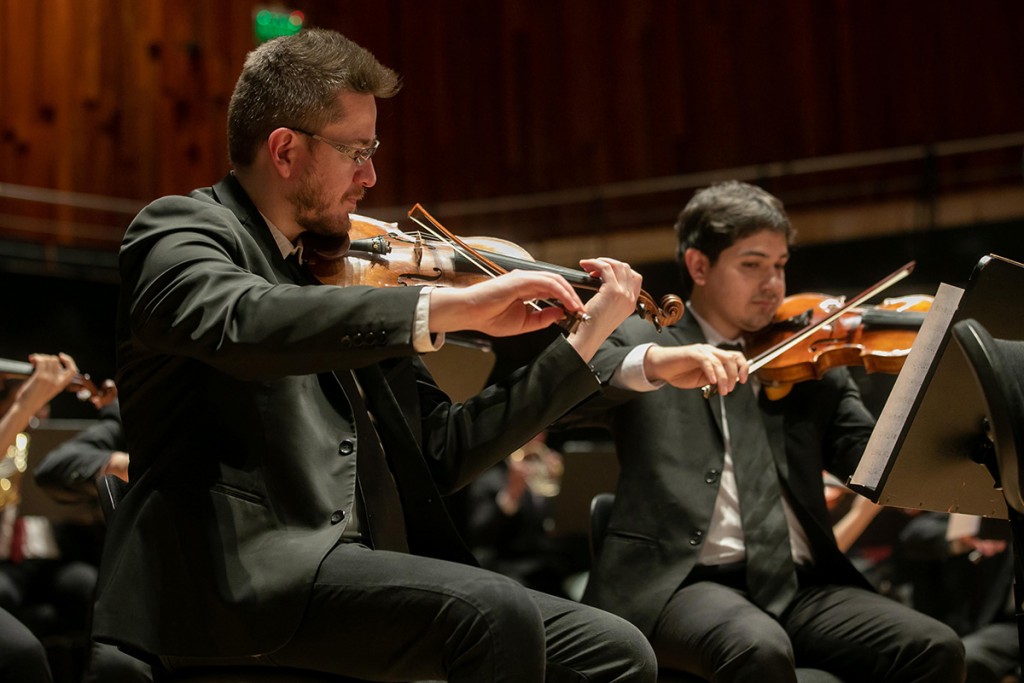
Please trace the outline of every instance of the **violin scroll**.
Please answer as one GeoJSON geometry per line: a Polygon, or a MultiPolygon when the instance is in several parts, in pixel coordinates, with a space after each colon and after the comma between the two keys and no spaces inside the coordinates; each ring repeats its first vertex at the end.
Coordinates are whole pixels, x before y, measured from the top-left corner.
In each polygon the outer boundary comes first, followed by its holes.
{"type": "Polygon", "coordinates": [[[645,291],[641,290],[637,304],[637,314],[642,318],[649,321],[655,326],[656,330],[660,332],[664,326],[671,326],[680,320],[684,312],[684,303],[678,295],[666,294],[660,299],[660,305],[656,304],[652,296],[645,291]]]}

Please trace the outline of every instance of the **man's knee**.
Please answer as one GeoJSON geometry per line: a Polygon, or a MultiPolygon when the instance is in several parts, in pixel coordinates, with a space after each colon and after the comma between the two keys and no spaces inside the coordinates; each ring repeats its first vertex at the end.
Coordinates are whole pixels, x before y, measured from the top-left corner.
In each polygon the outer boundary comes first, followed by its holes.
{"type": "Polygon", "coordinates": [[[543,619],[536,605],[530,598],[528,591],[519,583],[506,577],[488,572],[482,572],[480,576],[463,582],[453,590],[451,613],[462,627],[477,633],[478,637],[501,637],[536,643],[543,648],[544,632],[543,619]]]}
{"type": "Polygon", "coordinates": [[[756,675],[770,676],[777,672],[783,672],[790,673],[795,671],[795,662],[792,648],[788,641],[784,644],[776,641],[751,642],[744,648],[736,651],[727,659],[719,661],[715,670],[716,678],[724,676],[728,674],[734,677],[725,680],[755,680],[756,675]]]}
{"type": "Polygon", "coordinates": [[[653,648],[647,638],[631,624],[623,620],[621,626],[609,633],[608,653],[610,658],[621,663],[623,668],[627,671],[628,677],[622,680],[639,681],[655,680],[658,672],[658,662],[653,648]]]}
{"type": "Polygon", "coordinates": [[[961,683],[966,676],[965,649],[961,639],[950,627],[934,621],[930,629],[921,633],[917,643],[917,651],[913,659],[926,669],[923,680],[933,681],[937,683],[961,683]]]}
{"type": "MultiPolygon", "coordinates": [[[[27,636],[23,637],[10,637],[0,650],[0,678],[14,680],[48,680],[50,676],[49,671],[46,652],[42,644],[37,639],[27,636]]],[[[12,636],[11,633],[4,636],[12,636]]]]}
{"type": "Polygon", "coordinates": [[[789,675],[795,670],[795,657],[792,644],[786,632],[780,627],[774,627],[764,628],[753,622],[733,622],[725,624],[716,646],[700,653],[700,658],[705,664],[705,670],[714,673],[716,679],[727,680],[756,680],[760,675],[771,679],[776,674],[789,675]]]}

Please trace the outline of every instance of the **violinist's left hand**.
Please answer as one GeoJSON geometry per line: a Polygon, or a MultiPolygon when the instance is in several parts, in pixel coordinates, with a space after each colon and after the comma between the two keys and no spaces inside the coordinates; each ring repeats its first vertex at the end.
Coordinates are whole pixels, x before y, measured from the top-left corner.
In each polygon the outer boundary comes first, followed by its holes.
{"type": "Polygon", "coordinates": [[[628,317],[636,310],[637,300],[641,290],[642,276],[634,271],[628,264],[609,258],[601,258],[580,260],[581,267],[591,275],[600,279],[602,283],[597,293],[587,302],[586,312],[590,319],[582,323],[567,337],[568,341],[577,351],[584,361],[589,362],[606,338],[628,317]]]}

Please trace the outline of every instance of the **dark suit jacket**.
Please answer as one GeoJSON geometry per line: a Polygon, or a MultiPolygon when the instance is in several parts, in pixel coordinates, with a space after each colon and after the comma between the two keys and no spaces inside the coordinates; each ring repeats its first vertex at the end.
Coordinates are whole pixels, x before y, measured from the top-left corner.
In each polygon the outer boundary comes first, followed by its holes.
{"type": "Polygon", "coordinates": [[[599,387],[590,369],[561,338],[533,363],[464,404],[452,404],[431,379],[410,344],[418,288],[308,286],[303,273],[283,260],[265,223],[233,175],[215,187],[154,201],[129,226],[120,253],[122,288],[117,329],[119,397],[131,456],[131,487],[110,523],[99,583],[94,635],[139,651],[174,656],[235,656],[271,652],[289,639],[300,620],[320,562],[342,536],[353,507],[360,435],[355,433],[350,406],[332,370],[355,369],[388,454],[402,497],[412,552],[449,559],[472,561],[451,524],[439,495],[459,488],[599,387]]]}
{"type": "MultiPolygon", "coordinates": [[[[601,416],[614,432],[621,471],[607,533],[584,595],[585,602],[623,616],[650,636],[665,604],[696,563],[701,546],[708,533],[724,461],[719,400],[705,400],[700,391],[665,387],[649,393],[632,393],[606,386],[605,391],[573,412],[573,421],[601,416]]],[[[761,397],[760,403],[776,464],[791,503],[809,537],[818,570],[832,582],[869,586],[835,545],[823,492],[822,469],[828,469],[840,476],[853,472],[874,423],[847,371],[830,371],[823,380],[798,384],[787,398],[773,402],[761,397]]],[[[678,324],[658,334],[651,325],[632,316],[602,347],[593,362],[604,384],[632,348],[648,341],[668,346],[706,341],[693,317],[688,312],[678,324]]]]}

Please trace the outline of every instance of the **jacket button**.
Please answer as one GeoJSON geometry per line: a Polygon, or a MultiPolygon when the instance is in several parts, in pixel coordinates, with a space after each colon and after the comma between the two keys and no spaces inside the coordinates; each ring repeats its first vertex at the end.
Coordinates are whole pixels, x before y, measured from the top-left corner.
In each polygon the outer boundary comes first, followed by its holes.
{"type": "Polygon", "coordinates": [[[706,483],[711,484],[717,483],[720,477],[720,472],[716,469],[712,469],[707,471],[704,479],[706,483]]]}
{"type": "Polygon", "coordinates": [[[689,539],[689,543],[691,546],[695,546],[699,545],[702,541],[703,531],[699,530],[695,530],[691,535],[691,538],[689,539]]]}
{"type": "Polygon", "coordinates": [[[330,521],[332,525],[340,522],[345,519],[345,514],[344,510],[338,510],[331,514],[330,521]]]}
{"type": "Polygon", "coordinates": [[[346,348],[350,347],[352,342],[349,335],[343,335],[340,341],[341,345],[346,348]]]}
{"type": "Polygon", "coordinates": [[[354,450],[354,442],[349,439],[344,439],[339,445],[338,451],[340,455],[347,455],[351,454],[354,450]]]}

